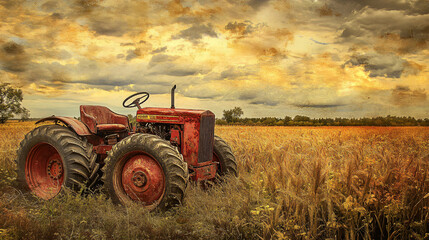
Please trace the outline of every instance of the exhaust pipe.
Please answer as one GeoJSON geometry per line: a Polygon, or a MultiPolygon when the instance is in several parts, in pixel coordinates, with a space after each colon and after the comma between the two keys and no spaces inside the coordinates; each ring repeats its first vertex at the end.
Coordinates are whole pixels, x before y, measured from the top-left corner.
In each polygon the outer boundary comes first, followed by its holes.
{"type": "Polygon", "coordinates": [[[171,109],[175,109],[174,102],[174,92],[176,88],[176,86],[175,84],[171,90],[171,109]]]}

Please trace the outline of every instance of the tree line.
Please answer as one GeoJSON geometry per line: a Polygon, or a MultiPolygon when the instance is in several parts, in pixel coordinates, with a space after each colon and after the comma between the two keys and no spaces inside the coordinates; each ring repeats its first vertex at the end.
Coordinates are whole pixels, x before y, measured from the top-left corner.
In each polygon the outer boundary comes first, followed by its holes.
{"type": "MultiPolygon", "coordinates": [[[[244,113],[240,107],[236,107],[229,110],[223,110],[223,119],[216,119],[216,124],[221,125],[237,125],[260,126],[429,126],[429,118],[417,119],[413,117],[401,117],[393,116],[365,118],[311,118],[307,116],[296,115],[295,117],[286,116],[283,118],[272,117],[250,118],[240,118],[244,113]]],[[[7,83],[2,83],[0,86],[0,124],[14,117],[21,116],[21,120],[30,120],[30,111],[21,105],[23,98],[22,90],[13,88],[7,83]]],[[[135,123],[135,116],[129,115],[128,117],[135,123]]]]}
{"type": "Polygon", "coordinates": [[[236,125],[259,126],[429,126],[429,118],[421,119],[417,119],[413,117],[400,117],[388,115],[384,117],[383,116],[367,118],[369,117],[359,118],[311,118],[307,116],[297,115],[294,117],[286,116],[283,118],[272,117],[250,118],[241,118],[243,112],[240,107],[235,107],[234,109],[224,110],[222,119],[216,119],[216,124],[221,125],[236,125]]]}

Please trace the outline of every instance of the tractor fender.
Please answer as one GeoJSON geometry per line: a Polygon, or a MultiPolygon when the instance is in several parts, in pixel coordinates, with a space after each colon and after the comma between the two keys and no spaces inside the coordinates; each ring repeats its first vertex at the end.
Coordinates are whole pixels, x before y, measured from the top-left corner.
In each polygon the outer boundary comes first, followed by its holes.
{"type": "Polygon", "coordinates": [[[78,120],[71,117],[64,117],[56,116],[53,116],[49,117],[43,118],[37,121],[36,124],[47,121],[52,121],[56,122],[59,121],[63,123],[68,127],[72,129],[77,134],[81,136],[88,136],[92,135],[92,134],[85,124],[78,120]]]}

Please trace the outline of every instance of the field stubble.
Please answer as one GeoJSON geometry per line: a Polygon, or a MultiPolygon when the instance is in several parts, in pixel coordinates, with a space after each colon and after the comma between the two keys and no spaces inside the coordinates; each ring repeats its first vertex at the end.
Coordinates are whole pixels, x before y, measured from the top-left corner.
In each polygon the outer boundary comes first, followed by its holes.
{"type": "Polygon", "coordinates": [[[169,239],[173,238],[188,239],[339,239],[428,239],[429,225],[429,128],[415,127],[398,128],[388,127],[373,128],[369,127],[262,127],[224,126],[216,128],[216,133],[230,144],[239,163],[239,179],[229,179],[221,185],[204,190],[194,184],[190,184],[182,207],[166,213],[148,213],[137,205],[126,208],[114,205],[102,195],[96,194],[83,198],[74,194],[66,194],[50,201],[40,201],[20,192],[14,186],[16,149],[26,133],[34,127],[34,123],[10,123],[0,126],[0,239],[169,239]]]}

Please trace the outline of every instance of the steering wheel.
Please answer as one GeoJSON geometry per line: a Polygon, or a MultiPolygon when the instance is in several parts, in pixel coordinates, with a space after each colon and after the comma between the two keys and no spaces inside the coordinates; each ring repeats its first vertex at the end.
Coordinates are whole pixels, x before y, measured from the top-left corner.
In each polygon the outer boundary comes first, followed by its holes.
{"type": "Polygon", "coordinates": [[[144,103],[149,97],[149,93],[145,92],[138,92],[140,93],[136,93],[126,98],[123,102],[123,107],[128,108],[136,107],[136,106],[140,109],[141,109],[140,104],[144,103]],[[136,97],[131,103],[127,104],[125,103],[129,100],[134,97],[136,97]],[[141,95],[143,96],[140,96],[141,95]],[[140,97],[137,97],[138,96],[140,97]]]}

